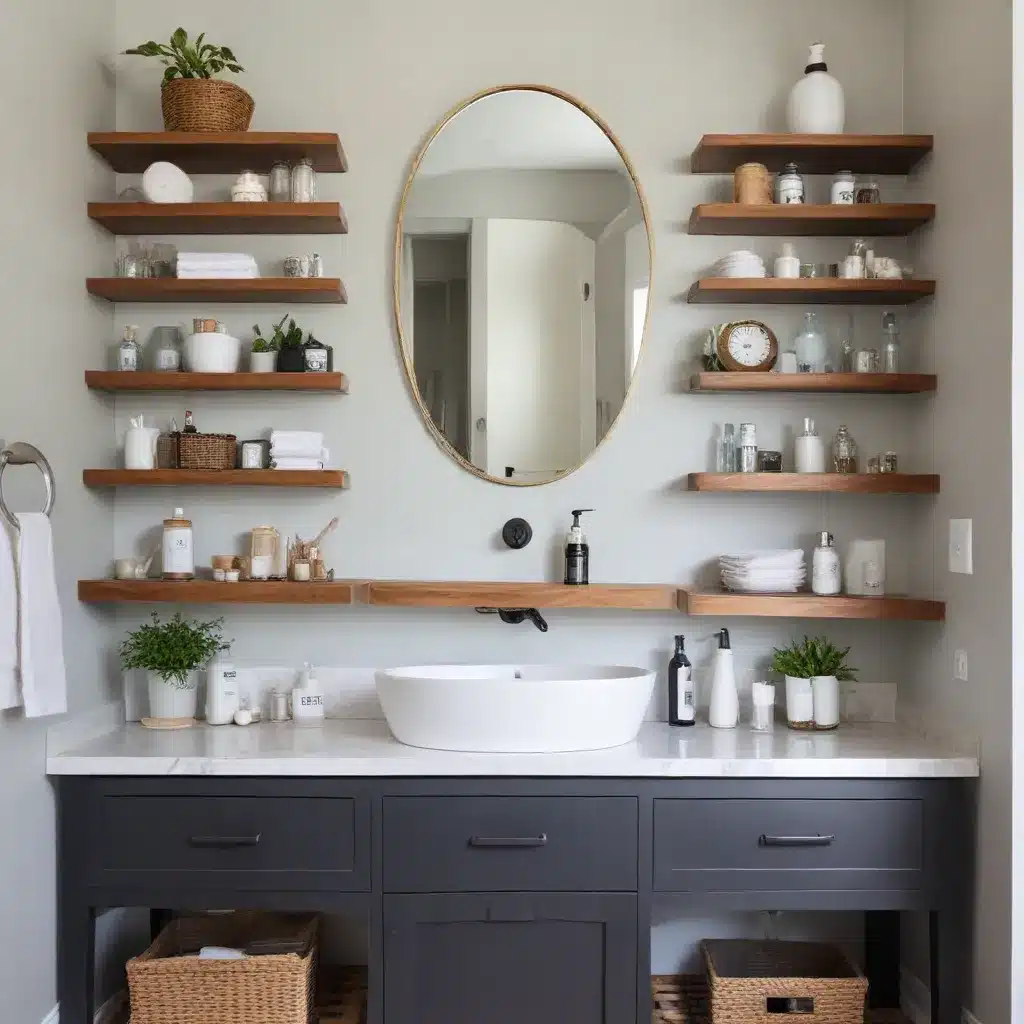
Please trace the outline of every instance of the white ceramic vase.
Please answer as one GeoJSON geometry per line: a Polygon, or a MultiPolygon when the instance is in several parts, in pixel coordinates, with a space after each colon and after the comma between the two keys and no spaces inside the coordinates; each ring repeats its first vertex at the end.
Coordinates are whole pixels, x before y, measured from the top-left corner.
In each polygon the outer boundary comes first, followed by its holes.
{"type": "Polygon", "coordinates": [[[845,122],[845,100],[842,85],[828,71],[824,59],[824,44],[814,43],[810,47],[805,74],[794,86],[790,94],[787,106],[787,117],[788,131],[796,133],[827,134],[842,133],[845,122]]]}
{"type": "Polygon", "coordinates": [[[258,352],[253,350],[250,354],[250,370],[254,373],[270,373],[275,371],[276,365],[277,353],[274,351],[258,352]]]}
{"type": "Polygon", "coordinates": [[[814,706],[812,680],[808,678],[793,677],[785,676],[787,722],[791,727],[809,729],[814,726],[814,706]]]}
{"type": "Polygon", "coordinates": [[[839,709],[839,684],[837,676],[814,676],[810,681],[813,697],[813,712],[815,728],[821,730],[832,729],[838,726],[840,720],[839,709]]]}
{"type": "Polygon", "coordinates": [[[147,675],[150,710],[149,717],[157,719],[186,719],[195,717],[197,706],[197,672],[189,673],[186,685],[182,686],[175,680],[167,680],[157,673],[148,671],[147,675]]]}

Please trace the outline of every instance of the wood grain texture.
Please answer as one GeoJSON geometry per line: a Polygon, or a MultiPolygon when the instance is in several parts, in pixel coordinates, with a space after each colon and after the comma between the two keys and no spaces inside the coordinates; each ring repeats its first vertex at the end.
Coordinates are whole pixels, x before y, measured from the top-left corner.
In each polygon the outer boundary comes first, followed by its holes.
{"type": "Polygon", "coordinates": [[[117,172],[142,173],[152,162],[164,160],[174,163],[187,173],[237,174],[246,169],[265,175],[278,160],[292,164],[303,157],[309,157],[318,173],[337,173],[347,171],[348,165],[338,134],[332,133],[269,132],[247,131],[227,133],[145,132],[96,132],[88,134],[88,145],[117,172]]]}
{"type": "Polygon", "coordinates": [[[162,234],[201,235],[236,234],[344,234],[349,229],[340,202],[299,203],[283,202],[208,202],[169,204],[138,202],[88,203],[88,216],[112,233],[119,235],[162,234]]]}
{"type": "Polygon", "coordinates": [[[357,585],[350,581],[321,582],[261,581],[244,581],[236,583],[223,583],[204,578],[190,581],[92,579],[78,581],[78,599],[83,602],[98,603],[111,602],[147,602],[261,604],[352,604],[357,591],[357,585]]]}
{"type": "Polygon", "coordinates": [[[821,278],[803,279],[751,278],[707,278],[696,281],[688,292],[687,301],[692,304],[754,304],[907,305],[934,294],[936,285],[930,280],[895,280],[821,278]]]}
{"type": "Polygon", "coordinates": [[[88,293],[113,302],[163,302],[280,303],[284,304],[317,303],[337,304],[347,302],[347,296],[342,280],[334,278],[188,279],[166,278],[146,279],[116,278],[89,278],[86,282],[88,293]]]}
{"type": "Polygon", "coordinates": [[[711,203],[697,205],[690,216],[689,234],[727,236],[866,236],[870,237],[906,235],[932,220],[936,214],[934,204],[920,203],[838,205],[787,204],[754,205],[733,203],[711,203]]]}
{"type": "Polygon", "coordinates": [[[134,372],[86,370],[85,383],[89,389],[108,392],[253,391],[272,391],[348,393],[348,381],[344,374],[337,372],[313,373],[200,373],[145,371],[134,372]]]}
{"type": "Polygon", "coordinates": [[[592,584],[585,586],[566,586],[558,583],[437,581],[374,581],[367,583],[366,602],[370,605],[420,607],[572,608],[596,608],[659,611],[675,611],[677,604],[676,587],[669,585],[628,584],[592,584]]]}
{"type": "Polygon", "coordinates": [[[787,594],[747,594],[701,591],[684,588],[679,590],[679,609],[687,615],[725,617],[775,617],[794,618],[943,621],[945,617],[945,603],[940,601],[899,596],[867,597],[840,595],[824,598],[809,593],[787,594]]]}
{"type": "Polygon", "coordinates": [[[796,162],[803,174],[833,174],[843,169],[856,173],[907,174],[933,149],[933,137],[928,135],[801,134],[781,133],[776,134],[705,134],[691,155],[690,173],[732,173],[741,163],[752,162],[762,163],[772,171],[781,171],[787,163],[796,162]]]}
{"type": "Polygon", "coordinates": [[[343,489],[348,488],[348,474],[342,470],[243,470],[239,469],[218,471],[175,469],[141,470],[111,469],[85,469],[83,473],[83,483],[90,488],[129,486],[226,486],[301,487],[343,489]]]}
{"type": "Polygon", "coordinates": [[[691,377],[689,390],[694,393],[729,392],[851,393],[914,394],[932,392],[937,389],[937,376],[932,374],[902,373],[898,374],[868,373],[794,374],[737,372],[701,372],[691,377]]]}
{"type": "Polygon", "coordinates": [[[688,476],[689,490],[704,492],[783,493],[811,492],[816,493],[889,494],[934,494],[939,492],[940,476],[933,474],[879,473],[875,474],[789,473],[759,472],[755,473],[693,473],[688,476]]]}

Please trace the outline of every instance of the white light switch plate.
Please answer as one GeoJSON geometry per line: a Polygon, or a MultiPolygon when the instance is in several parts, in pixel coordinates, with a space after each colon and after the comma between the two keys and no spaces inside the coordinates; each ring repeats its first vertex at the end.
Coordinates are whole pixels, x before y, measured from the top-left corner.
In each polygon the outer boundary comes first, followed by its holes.
{"type": "Polygon", "coordinates": [[[972,519],[951,519],[949,526],[949,572],[964,574],[973,574],[972,533],[972,519]]]}
{"type": "Polygon", "coordinates": [[[966,650],[960,649],[954,650],[954,679],[965,682],[969,681],[968,666],[968,658],[966,650]]]}

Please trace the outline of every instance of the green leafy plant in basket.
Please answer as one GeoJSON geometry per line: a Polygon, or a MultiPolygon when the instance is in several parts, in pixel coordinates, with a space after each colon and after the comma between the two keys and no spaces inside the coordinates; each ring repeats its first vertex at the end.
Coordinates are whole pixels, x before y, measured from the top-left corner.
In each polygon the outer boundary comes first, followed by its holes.
{"type": "Polygon", "coordinates": [[[158,58],[165,67],[163,78],[165,83],[177,78],[188,79],[208,79],[225,70],[238,74],[245,70],[238,62],[232,50],[225,46],[218,46],[205,42],[205,33],[201,33],[194,42],[190,42],[186,31],[180,26],[171,36],[168,44],[162,44],[151,40],[125,51],[125,55],[138,55],[158,58]]]}
{"type": "Polygon", "coordinates": [[[160,677],[169,684],[180,689],[190,688],[192,673],[209,662],[215,655],[230,648],[230,643],[224,641],[221,630],[223,619],[205,621],[185,620],[179,611],[167,622],[161,622],[155,611],[151,615],[152,621],[130,631],[120,647],[121,664],[125,670],[142,669],[160,677]]]}
{"type": "Polygon", "coordinates": [[[846,663],[850,648],[840,649],[823,637],[812,638],[805,636],[802,641],[794,641],[787,647],[773,649],[772,670],[784,676],[806,679],[821,677],[835,676],[839,681],[852,681],[856,679],[856,669],[846,663]]]}

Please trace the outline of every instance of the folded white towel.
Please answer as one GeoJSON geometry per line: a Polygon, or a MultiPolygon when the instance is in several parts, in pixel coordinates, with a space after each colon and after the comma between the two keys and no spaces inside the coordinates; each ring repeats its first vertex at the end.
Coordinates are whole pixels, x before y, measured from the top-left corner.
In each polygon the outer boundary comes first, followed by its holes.
{"type": "Polygon", "coordinates": [[[62,621],[56,581],[50,518],[44,513],[18,514],[17,559],[19,614],[19,658],[22,697],[26,718],[64,713],[67,708],[67,687],[62,638],[62,621]]]}
{"type": "Polygon", "coordinates": [[[324,461],[320,459],[297,457],[285,457],[277,458],[272,456],[272,468],[279,470],[322,470],[324,467],[324,461]]]}
{"type": "Polygon", "coordinates": [[[255,259],[251,258],[244,260],[205,260],[197,261],[182,259],[177,260],[177,266],[193,269],[215,268],[220,269],[233,269],[238,270],[251,268],[257,265],[255,259]]]}
{"type": "Polygon", "coordinates": [[[241,270],[212,269],[196,269],[178,268],[177,275],[178,279],[188,280],[207,279],[255,279],[260,276],[255,269],[241,270]]]}
{"type": "Polygon", "coordinates": [[[254,262],[253,254],[241,253],[197,252],[179,252],[177,256],[178,262],[198,264],[219,263],[231,263],[246,264],[254,262]]]}
{"type": "Polygon", "coordinates": [[[272,458],[304,458],[319,459],[325,461],[329,460],[329,451],[325,447],[305,446],[276,446],[272,445],[270,453],[272,458]]]}
{"type": "Polygon", "coordinates": [[[314,431],[272,430],[270,440],[273,447],[283,449],[287,447],[310,448],[318,449],[323,446],[324,437],[323,433],[314,431]]]}
{"type": "Polygon", "coordinates": [[[20,706],[18,682],[18,607],[15,553],[16,538],[7,521],[0,516],[0,710],[20,706]]]}

